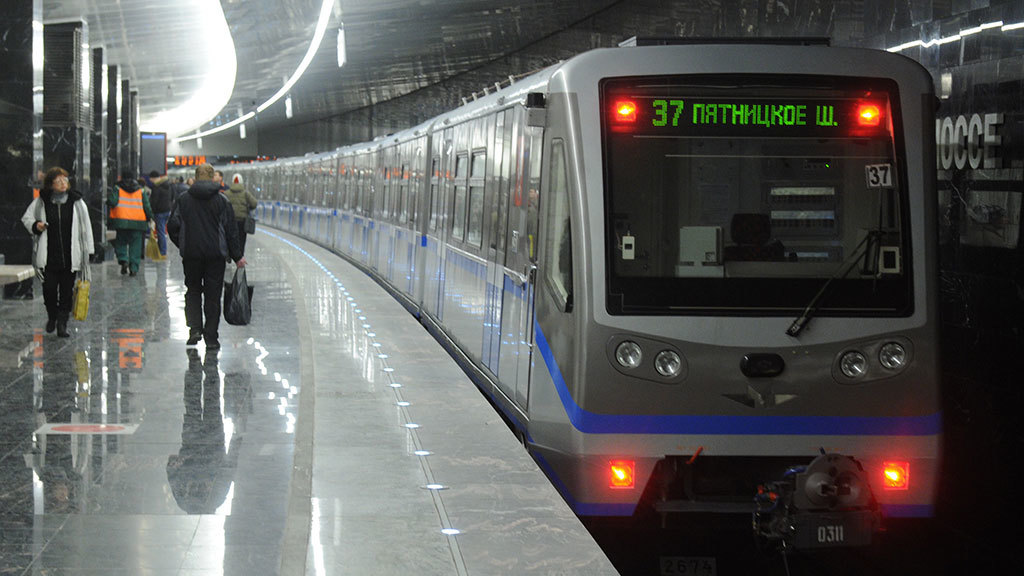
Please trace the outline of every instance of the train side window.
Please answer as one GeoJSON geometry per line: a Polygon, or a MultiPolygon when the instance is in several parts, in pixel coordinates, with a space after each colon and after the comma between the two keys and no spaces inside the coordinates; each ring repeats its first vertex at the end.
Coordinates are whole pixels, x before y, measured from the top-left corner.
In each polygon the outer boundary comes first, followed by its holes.
{"type": "Polygon", "coordinates": [[[561,139],[553,139],[550,161],[550,176],[548,192],[546,196],[546,205],[545,263],[547,283],[565,312],[572,310],[572,256],[567,165],[565,156],[564,143],[561,139]]]}
{"type": "Polygon", "coordinates": [[[382,193],[382,206],[381,215],[382,219],[388,219],[390,212],[389,210],[390,206],[390,190],[391,186],[390,175],[387,168],[384,168],[385,176],[382,184],[383,188],[382,193]]]}
{"type": "Polygon", "coordinates": [[[536,264],[538,253],[538,236],[539,226],[541,161],[543,146],[543,137],[541,131],[535,128],[528,128],[532,132],[524,142],[524,162],[528,173],[527,192],[527,231],[529,259],[536,264]]]}
{"type": "Polygon", "coordinates": [[[339,201],[340,207],[344,210],[348,210],[350,207],[350,193],[349,180],[346,166],[343,163],[339,170],[339,189],[340,197],[339,201]]]}
{"type": "Polygon", "coordinates": [[[355,180],[355,210],[357,214],[362,214],[364,196],[363,191],[363,177],[362,177],[361,171],[353,175],[353,179],[355,180]]]}
{"type": "Polygon", "coordinates": [[[482,231],[484,200],[484,176],[486,161],[486,151],[473,153],[470,173],[469,200],[467,242],[472,245],[478,247],[482,246],[482,231]]]}
{"type": "Polygon", "coordinates": [[[434,157],[431,163],[430,180],[430,210],[429,229],[436,232],[437,223],[438,205],[439,157],[434,157]]]}
{"type": "Polygon", "coordinates": [[[399,223],[404,223],[410,219],[410,204],[408,194],[409,190],[408,181],[408,165],[402,165],[398,177],[399,194],[398,202],[400,203],[399,218],[399,223]]]}
{"type": "Polygon", "coordinates": [[[452,231],[452,237],[463,242],[465,238],[466,203],[467,199],[466,180],[466,169],[468,165],[468,157],[464,154],[458,156],[456,162],[454,196],[452,231]]]}

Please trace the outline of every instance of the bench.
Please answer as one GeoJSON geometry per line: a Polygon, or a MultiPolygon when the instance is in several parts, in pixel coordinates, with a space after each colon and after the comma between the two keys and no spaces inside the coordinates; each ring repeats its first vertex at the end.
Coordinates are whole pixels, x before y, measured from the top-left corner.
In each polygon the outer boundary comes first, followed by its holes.
{"type": "Polygon", "coordinates": [[[33,266],[26,264],[22,265],[6,264],[0,265],[0,285],[5,285],[20,282],[32,278],[35,274],[33,266]]]}

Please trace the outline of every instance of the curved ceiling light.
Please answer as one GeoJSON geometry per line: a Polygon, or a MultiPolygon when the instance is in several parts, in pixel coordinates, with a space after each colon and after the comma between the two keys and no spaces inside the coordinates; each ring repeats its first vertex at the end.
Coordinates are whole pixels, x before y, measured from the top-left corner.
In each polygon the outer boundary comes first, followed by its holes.
{"type": "Polygon", "coordinates": [[[995,28],[999,28],[1001,32],[1006,32],[1019,29],[1024,28],[1024,21],[1016,23],[1004,24],[1002,20],[993,22],[985,23],[975,27],[961,30],[958,34],[955,34],[941,38],[926,41],[916,40],[885,49],[890,52],[900,52],[907,49],[917,47],[927,48],[938,45],[942,45],[961,40],[963,37],[979,33],[985,30],[995,28]]]}
{"type": "Polygon", "coordinates": [[[315,56],[323,39],[328,23],[336,0],[323,0],[315,32],[305,55],[293,74],[274,95],[255,109],[225,124],[212,129],[174,139],[179,142],[195,139],[229,129],[253,117],[258,113],[263,111],[278,101],[290,90],[303,74],[315,56]]]}
{"type": "Polygon", "coordinates": [[[202,84],[187,101],[173,109],[160,112],[147,120],[140,128],[145,132],[166,132],[171,138],[197,128],[217,115],[227,104],[232,94],[237,72],[237,60],[234,43],[220,2],[211,2],[204,0],[188,0],[187,5],[181,7],[182,10],[195,15],[194,22],[204,22],[206,30],[200,37],[206,40],[204,45],[196,46],[195,51],[207,55],[203,58],[208,65],[202,84]]]}

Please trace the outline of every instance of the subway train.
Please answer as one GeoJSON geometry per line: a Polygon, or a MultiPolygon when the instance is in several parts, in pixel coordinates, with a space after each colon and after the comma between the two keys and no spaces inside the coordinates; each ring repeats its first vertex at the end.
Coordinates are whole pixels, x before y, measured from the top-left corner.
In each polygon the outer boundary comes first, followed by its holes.
{"type": "Polygon", "coordinates": [[[942,421],[939,396],[934,122],[935,100],[930,74],[910,59],[886,52],[763,39],[696,43],[654,41],[590,51],[463,99],[463,105],[407,130],[325,153],[221,168],[228,174],[239,172],[259,199],[258,225],[286,230],[335,251],[375,278],[433,333],[491,399],[569,504],[580,517],[746,513],[761,540],[798,549],[869,544],[889,518],[932,517],[940,472],[942,421]]]}

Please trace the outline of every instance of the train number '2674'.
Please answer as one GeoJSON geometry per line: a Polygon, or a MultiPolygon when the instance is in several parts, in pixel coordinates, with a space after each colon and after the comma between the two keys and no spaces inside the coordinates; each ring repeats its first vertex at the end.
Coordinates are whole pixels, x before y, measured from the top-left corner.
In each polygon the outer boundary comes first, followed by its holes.
{"type": "Polygon", "coordinates": [[[712,557],[669,556],[662,556],[661,561],[660,572],[661,576],[717,576],[716,558],[712,557]]]}

